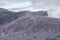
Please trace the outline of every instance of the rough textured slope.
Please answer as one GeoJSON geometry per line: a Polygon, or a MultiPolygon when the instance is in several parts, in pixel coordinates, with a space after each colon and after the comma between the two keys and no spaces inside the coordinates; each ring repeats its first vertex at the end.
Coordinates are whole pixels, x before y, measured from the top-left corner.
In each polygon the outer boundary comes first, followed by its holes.
{"type": "Polygon", "coordinates": [[[5,25],[4,26],[3,28],[0,28],[0,40],[59,40],[60,26],[60,19],[58,19],[46,17],[34,15],[34,16],[30,14],[26,13],[28,14],[23,15],[25,16],[20,17],[17,19],[13,21],[12,22],[5,25]]]}
{"type": "MultiPolygon", "coordinates": [[[[41,14],[41,11],[37,12],[23,11],[21,12],[14,13],[16,12],[14,12],[10,14],[10,13],[4,13],[6,12],[2,13],[3,16],[1,18],[3,17],[3,21],[6,21],[2,23],[4,23],[4,25],[2,26],[0,26],[0,40],[60,40],[60,19],[53,18],[47,17],[47,14],[44,14],[47,12],[42,12],[41,14]],[[7,14],[8,14],[7,16],[6,14],[7,14]],[[5,18],[5,14],[6,16],[5,18]],[[46,15],[46,16],[45,17],[45,15],[46,15]],[[6,24],[6,22],[7,22],[7,23],[6,24]]],[[[10,12],[10,11],[9,10],[9,12],[10,12]]],[[[0,20],[1,20],[1,19],[0,18],[0,20]]]]}

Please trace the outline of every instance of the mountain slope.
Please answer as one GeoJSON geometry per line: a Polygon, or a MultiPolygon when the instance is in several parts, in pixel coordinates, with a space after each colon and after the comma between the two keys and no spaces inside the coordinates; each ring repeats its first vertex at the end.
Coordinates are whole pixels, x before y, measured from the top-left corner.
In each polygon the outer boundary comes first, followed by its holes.
{"type": "Polygon", "coordinates": [[[46,39],[51,40],[49,39],[53,40],[56,39],[57,40],[58,39],[57,35],[58,36],[60,32],[60,19],[53,18],[41,16],[33,15],[35,16],[28,14],[23,15],[25,16],[20,17],[17,19],[3,26],[5,27],[1,28],[0,29],[0,40],[5,40],[5,39],[8,40],[41,40],[39,39],[44,40],[48,40],[46,39]],[[2,39],[2,38],[3,38],[4,39],[2,39]]]}
{"type": "Polygon", "coordinates": [[[26,14],[38,15],[41,16],[39,15],[44,16],[45,15],[46,17],[47,13],[46,11],[42,11],[36,12],[27,11],[15,12],[10,11],[6,9],[0,8],[0,25],[8,23],[18,18],[19,17],[20,17],[26,14]]]}

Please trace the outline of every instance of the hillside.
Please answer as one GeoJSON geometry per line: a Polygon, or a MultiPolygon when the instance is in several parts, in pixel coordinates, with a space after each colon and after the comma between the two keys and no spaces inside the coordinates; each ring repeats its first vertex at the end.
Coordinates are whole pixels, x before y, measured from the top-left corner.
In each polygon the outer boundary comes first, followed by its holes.
{"type": "Polygon", "coordinates": [[[39,39],[44,40],[55,40],[59,39],[60,34],[59,36],[60,30],[60,19],[52,18],[47,17],[43,16],[39,16],[35,15],[34,16],[29,14],[25,14],[24,16],[17,18],[19,19],[14,20],[11,22],[5,25],[4,24],[2,28],[0,28],[0,40],[41,40],[39,39]],[[27,15],[28,15],[28,16],[27,17],[27,15]]]}
{"type": "Polygon", "coordinates": [[[19,17],[20,17],[26,14],[26,13],[34,15],[40,15],[45,16],[43,15],[48,12],[43,11],[39,12],[33,12],[27,11],[15,12],[10,11],[6,9],[0,8],[0,25],[3,24],[8,23],[18,18],[19,17]]]}
{"type": "MultiPolygon", "coordinates": [[[[6,25],[5,22],[3,26],[0,26],[0,40],[60,40],[60,19],[48,17],[43,15],[44,14],[45,14],[44,12],[41,16],[41,13],[37,12],[23,11],[22,12],[18,12],[15,14],[14,12],[13,16],[14,14],[13,18],[16,17],[18,18],[12,19],[12,21],[8,22],[6,21],[7,22],[6,25]],[[35,13],[37,14],[34,14],[35,13]],[[23,14],[23,15],[22,16],[22,14],[23,14]],[[40,14],[40,15],[39,16],[39,14],[40,14]]],[[[8,14],[10,15],[8,18],[12,15],[8,14]]],[[[11,19],[7,20],[9,21],[11,19]]],[[[11,16],[11,18],[12,18],[12,17],[11,16]]],[[[7,18],[6,17],[6,19],[7,19],[7,18]]],[[[1,25],[2,25],[2,24],[1,23],[1,25]]]]}

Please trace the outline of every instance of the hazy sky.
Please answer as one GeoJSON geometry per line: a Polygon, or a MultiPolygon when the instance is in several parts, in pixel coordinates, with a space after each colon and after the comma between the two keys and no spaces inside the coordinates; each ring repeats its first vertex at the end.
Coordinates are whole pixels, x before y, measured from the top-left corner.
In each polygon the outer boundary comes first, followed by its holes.
{"type": "Polygon", "coordinates": [[[11,10],[17,10],[18,11],[24,9],[28,9],[26,8],[31,9],[33,9],[28,7],[31,7],[32,4],[30,0],[0,0],[0,8],[3,8],[11,10]]]}
{"type": "Polygon", "coordinates": [[[32,1],[31,0],[0,0],[0,8],[5,8],[10,10],[23,10],[23,9],[29,9],[29,10],[32,10],[36,8],[38,8],[38,9],[49,9],[49,8],[55,8],[56,6],[60,6],[60,0],[33,0],[34,1],[32,5],[32,1]],[[34,2],[36,3],[35,5],[34,2]],[[34,5],[33,5],[34,4],[34,5]]]}

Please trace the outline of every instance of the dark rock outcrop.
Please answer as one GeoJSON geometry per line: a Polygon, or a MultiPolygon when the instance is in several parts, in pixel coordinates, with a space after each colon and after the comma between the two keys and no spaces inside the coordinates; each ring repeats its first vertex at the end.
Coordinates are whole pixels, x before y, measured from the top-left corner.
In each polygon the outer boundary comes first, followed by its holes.
{"type": "Polygon", "coordinates": [[[37,15],[44,16],[48,16],[48,15],[47,11],[36,11],[38,12],[33,12],[33,15],[37,15]]]}

